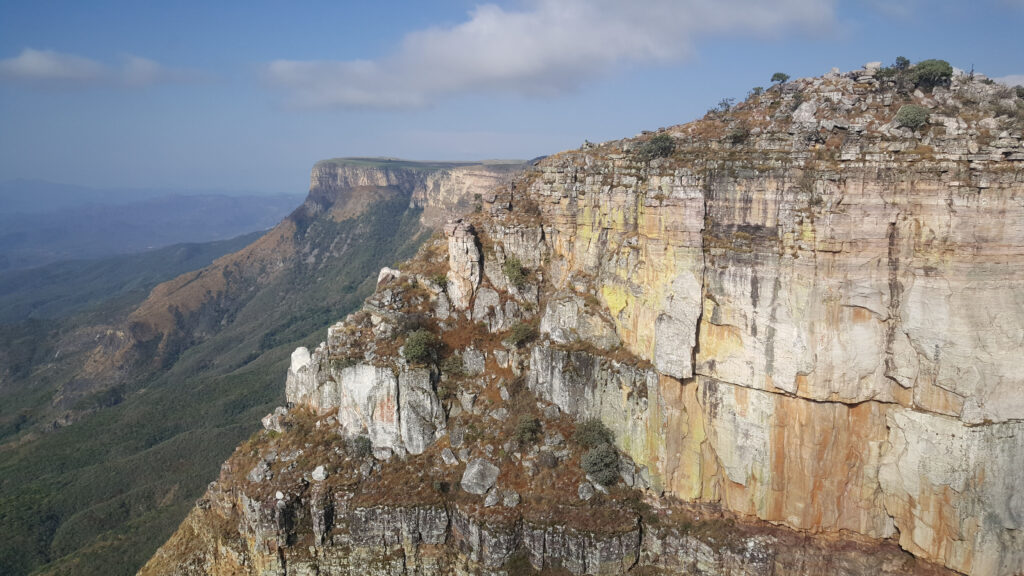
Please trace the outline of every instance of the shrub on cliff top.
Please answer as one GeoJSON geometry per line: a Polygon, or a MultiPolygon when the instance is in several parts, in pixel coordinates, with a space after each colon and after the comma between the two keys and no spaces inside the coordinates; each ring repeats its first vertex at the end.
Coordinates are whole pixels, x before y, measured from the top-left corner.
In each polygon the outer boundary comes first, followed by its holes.
{"type": "Polygon", "coordinates": [[[915,105],[904,105],[898,111],[895,118],[898,124],[912,129],[916,129],[925,123],[929,117],[930,111],[926,108],[915,105]]]}
{"type": "Polygon", "coordinates": [[[573,438],[576,443],[585,448],[593,448],[605,444],[611,444],[614,439],[613,433],[604,425],[602,421],[596,418],[591,418],[577,423],[573,438]]]}
{"type": "Polygon", "coordinates": [[[603,486],[611,486],[617,482],[619,475],[619,458],[617,450],[610,444],[605,443],[588,450],[581,460],[582,469],[595,481],[603,486]]]}
{"type": "Polygon", "coordinates": [[[645,162],[656,158],[668,157],[674,152],[675,146],[674,139],[668,134],[662,133],[654,136],[640,146],[639,151],[639,155],[645,162]]]}
{"type": "Polygon", "coordinates": [[[944,86],[948,85],[951,79],[953,71],[952,67],[949,62],[942,60],[934,59],[930,59],[919,62],[910,71],[912,79],[916,85],[922,88],[929,89],[938,86],[944,86]]]}
{"type": "Polygon", "coordinates": [[[776,83],[781,84],[785,83],[789,80],[790,76],[782,72],[777,72],[772,75],[771,80],[772,83],[776,83]]]}
{"type": "Polygon", "coordinates": [[[438,340],[434,334],[423,329],[419,329],[408,333],[403,351],[403,355],[408,362],[415,364],[425,364],[435,359],[439,344],[438,340]]]}

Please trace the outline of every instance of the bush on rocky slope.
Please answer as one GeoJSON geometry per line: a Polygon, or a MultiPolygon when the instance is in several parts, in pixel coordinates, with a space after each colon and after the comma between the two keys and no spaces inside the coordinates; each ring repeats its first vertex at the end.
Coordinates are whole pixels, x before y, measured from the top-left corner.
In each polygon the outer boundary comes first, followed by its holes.
{"type": "Polygon", "coordinates": [[[898,111],[895,118],[897,122],[900,126],[908,127],[912,129],[916,129],[927,122],[930,112],[927,108],[915,105],[904,105],[898,111]]]}

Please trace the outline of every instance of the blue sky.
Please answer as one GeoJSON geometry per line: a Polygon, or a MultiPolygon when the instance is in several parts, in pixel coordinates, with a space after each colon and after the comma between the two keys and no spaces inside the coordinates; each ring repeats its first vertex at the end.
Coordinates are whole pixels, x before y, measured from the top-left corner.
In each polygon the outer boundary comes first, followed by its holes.
{"type": "Polygon", "coordinates": [[[432,2],[105,2],[1,0],[0,5],[0,180],[31,178],[94,186],[299,192],[307,188],[309,168],[318,159],[356,154],[439,160],[532,157],[578,146],[583,140],[602,141],[694,119],[725,97],[739,98],[780,70],[794,77],[821,75],[834,66],[846,71],[873,60],[942,58],[997,78],[1024,75],[1024,0],[834,0],[529,0],[487,3],[452,0],[432,2]]]}

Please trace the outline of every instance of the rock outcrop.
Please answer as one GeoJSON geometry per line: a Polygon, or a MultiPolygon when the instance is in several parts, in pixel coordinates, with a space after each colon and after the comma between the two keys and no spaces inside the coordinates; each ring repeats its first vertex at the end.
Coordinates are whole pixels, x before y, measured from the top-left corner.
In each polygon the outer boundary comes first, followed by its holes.
{"type": "Polygon", "coordinates": [[[477,244],[477,239],[473,226],[460,220],[446,225],[443,229],[448,240],[449,272],[447,279],[447,294],[452,306],[457,310],[464,311],[469,308],[475,291],[479,285],[482,277],[482,255],[477,244]]]}
{"type": "Polygon", "coordinates": [[[291,417],[313,419],[238,454],[239,472],[228,470],[181,531],[151,563],[147,573],[159,574],[184,542],[233,541],[231,553],[178,551],[221,570],[228,555],[247,567],[276,557],[277,573],[352,573],[354,562],[372,558],[381,573],[510,573],[524,561],[537,570],[564,569],[574,574],[617,574],[641,567],[651,573],[740,574],[950,574],[1014,576],[1024,567],[1024,375],[1014,366],[1024,349],[1024,308],[1020,284],[1024,250],[1024,100],[980,78],[956,76],[949,86],[909,92],[872,68],[786,83],[691,124],[548,157],[521,180],[482,196],[482,210],[465,222],[454,222],[399,273],[382,274],[376,293],[359,312],[328,330],[328,340],[312,353],[296,350],[287,383],[291,417]],[[378,459],[332,454],[333,525],[316,520],[312,548],[290,541],[304,536],[299,509],[314,501],[298,467],[259,465],[290,438],[330,433],[336,445],[367,435],[378,459]],[[584,440],[573,437],[573,421],[602,421],[619,449],[618,483],[592,482],[584,440]],[[413,329],[436,333],[439,369],[411,364],[399,351],[413,329]],[[262,483],[295,487],[259,512],[246,503],[262,483]],[[895,112],[909,102],[930,109],[928,123],[915,129],[900,126],[895,112]],[[374,541],[394,552],[374,553],[348,539],[357,526],[360,534],[401,531],[402,537],[374,541]],[[371,528],[350,517],[356,500],[360,510],[383,506],[371,528]],[[243,538],[215,527],[256,514],[240,524],[243,538]]]}

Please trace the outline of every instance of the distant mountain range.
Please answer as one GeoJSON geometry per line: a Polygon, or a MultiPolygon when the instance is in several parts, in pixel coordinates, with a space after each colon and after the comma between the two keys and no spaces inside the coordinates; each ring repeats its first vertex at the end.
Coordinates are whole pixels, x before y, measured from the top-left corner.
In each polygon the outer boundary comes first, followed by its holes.
{"type": "Polygon", "coordinates": [[[63,260],[103,257],[150,250],[178,243],[222,240],[271,227],[302,202],[302,195],[284,194],[269,195],[220,193],[188,193],[160,190],[100,189],[29,180],[17,180],[0,183],[0,271],[33,267],[63,260]]]}

